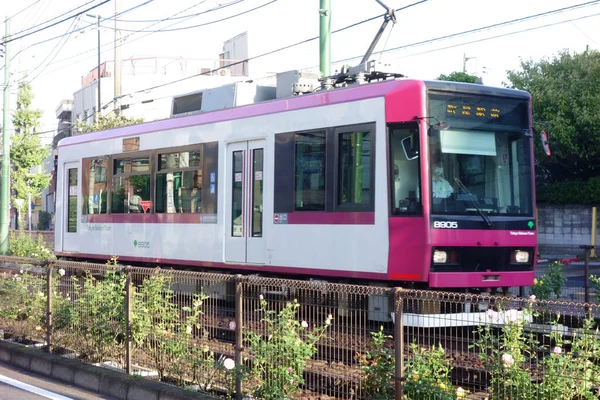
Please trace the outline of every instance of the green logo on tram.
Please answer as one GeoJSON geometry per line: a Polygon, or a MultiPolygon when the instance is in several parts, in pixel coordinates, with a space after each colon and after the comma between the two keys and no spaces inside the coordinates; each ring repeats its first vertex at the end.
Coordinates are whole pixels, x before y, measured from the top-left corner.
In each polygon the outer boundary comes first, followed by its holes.
{"type": "Polygon", "coordinates": [[[534,223],[533,221],[529,221],[528,224],[527,224],[530,229],[533,229],[534,227],[534,223]]]}

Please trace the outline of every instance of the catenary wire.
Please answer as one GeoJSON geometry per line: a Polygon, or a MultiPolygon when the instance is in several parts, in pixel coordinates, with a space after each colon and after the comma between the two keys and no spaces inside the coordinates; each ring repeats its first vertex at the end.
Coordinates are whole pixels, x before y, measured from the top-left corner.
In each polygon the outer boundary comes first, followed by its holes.
{"type": "MultiPolygon", "coordinates": [[[[130,20],[120,19],[119,22],[130,23],[158,23],[166,21],[180,19],[184,19],[194,17],[215,11],[220,10],[233,5],[234,5],[242,2],[246,0],[235,0],[228,3],[222,4],[217,7],[207,10],[193,14],[191,14],[180,16],[175,15],[164,19],[146,20],[130,20]]],[[[203,1],[193,6],[188,8],[184,12],[194,7],[206,2],[207,1],[203,1]]]]}
{"type": "Polygon", "coordinates": [[[195,28],[201,27],[228,20],[239,16],[244,15],[274,3],[279,0],[271,0],[271,1],[242,12],[226,17],[212,21],[200,24],[190,26],[168,29],[150,30],[146,30],[142,29],[140,30],[118,29],[123,32],[148,33],[153,33],[168,32],[177,31],[195,28]]]}
{"type": "MultiPolygon", "coordinates": [[[[474,33],[485,30],[529,20],[533,18],[538,18],[557,13],[563,9],[558,9],[532,15],[486,26],[439,37],[389,49],[385,51],[387,53],[401,49],[435,42],[453,37],[474,33]]],[[[199,76],[211,74],[220,70],[226,68],[273,54],[318,39],[318,36],[289,45],[246,59],[231,63],[225,67],[216,68],[212,70],[182,78],[169,82],[129,93],[124,96],[140,93],[166,86],[199,76]]],[[[568,7],[566,9],[581,7],[598,3],[600,0],[595,0],[568,7]]],[[[363,57],[357,56],[336,61],[332,63],[336,64],[363,57]]],[[[559,24],[555,23],[527,29],[522,32],[537,29],[559,24]]],[[[116,100],[114,99],[102,107],[106,107],[116,100]]],[[[347,27],[331,32],[334,33],[347,28],[347,27]]],[[[580,19],[587,18],[588,16],[577,18],[580,19]]],[[[374,52],[373,55],[381,53],[379,52],[374,52]]],[[[568,21],[562,21],[560,23],[565,23],[568,21]]]]}
{"type": "Polygon", "coordinates": [[[62,13],[61,14],[43,22],[17,32],[11,33],[11,36],[16,36],[42,26],[57,19],[65,16],[75,11],[92,3],[97,0],[91,0],[70,10],[62,13]]]}
{"type": "Polygon", "coordinates": [[[42,0],[37,0],[22,9],[11,16],[7,18],[11,19],[19,15],[33,6],[41,1],[42,0]]]}
{"type": "Polygon", "coordinates": [[[10,36],[8,40],[4,40],[0,45],[4,45],[11,42],[22,39],[26,37],[42,31],[57,25],[70,19],[74,18],[100,6],[112,0],[105,0],[98,4],[88,8],[78,13],[71,16],[67,17],[50,25],[40,28],[32,32],[27,33],[22,35],[18,37],[14,37],[10,36]]]}

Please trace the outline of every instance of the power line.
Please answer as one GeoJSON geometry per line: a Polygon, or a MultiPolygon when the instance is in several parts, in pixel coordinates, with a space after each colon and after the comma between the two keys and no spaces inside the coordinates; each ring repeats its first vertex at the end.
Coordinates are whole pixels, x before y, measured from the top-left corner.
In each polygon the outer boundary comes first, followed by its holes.
{"type": "MultiPolygon", "coordinates": [[[[41,69],[35,76],[28,81],[28,84],[30,84],[49,66],[59,53],[65,45],[74,31],[72,29],[75,25],[78,19],[77,18],[72,21],[71,25],[67,31],[71,30],[66,38],[61,45],[61,41],[57,42],[56,46],[51,50],[43,61],[36,67],[31,71],[31,73],[43,65],[48,58],[54,53],[54,54],[46,66],[41,69]],[[60,49],[56,50],[59,46],[60,44],[60,49]]],[[[30,73],[25,75],[24,79],[27,79],[29,77],[30,73]]]]}
{"type": "MultiPolygon", "coordinates": [[[[88,28],[93,26],[97,26],[97,22],[95,22],[74,30],[70,32],[37,42],[30,45],[24,49],[16,53],[11,59],[11,62],[20,53],[29,49],[34,46],[48,42],[53,40],[62,38],[66,35],[70,35],[73,33],[82,31],[88,28]]],[[[129,12],[134,10],[149,3],[154,0],[148,0],[143,3],[139,4],[128,9],[120,12],[116,15],[122,15],[129,12]]],[[[79,55],[95,51],[98,49],[96,48],[87,51],[79,54],[59,61],[60,62],[76,57],[79,55]]],[[[111,18],[102,18],[101,21],[105,21],[111,18]]],[[[109,44],[113,49],[112,45],[114,41],[109,44]]]]}
{"type": "MultiPolygon", "coordinates": [[[[197,13],[177,17],[176,14],[170,17],[164,19],[152,20],[126,20],[120,19],[119,22],[134,23],[158,23],[170,20],[191,18],[194,17],[215,11],[220,10],[233,5],[234,5],[242,2],[246,0],[235,0],[228,3],[220,5],[217,7],[197,13]]],[[[181,12],[183,12],[202,4],[206,2],[205,0],[186,9],[181,12]]]]}
{"type": "Polygon", "coordinates": [[[274,3],[279,0],[272,0],[269,2],[261,5],[251,9],[226,17],[216,20],[201,24],[189,26],[170,29],[148,30],[140,29],[142,30],[138,30],[118,29],[125,32],[157,33],[162,32],[168,32],[177,31],[195,28],[201,27],[228,20],[251,12],[259,9],[274,3]]]}
{"type": "Polygon", "coordinates": [[[33,6],[41,1],[42,0],[37,0],[32,3],[19,11],[10,17],[9,18],[11,19],[17,16],[23,12],[27,10],[33,6]]]}
{"type": "MultiPolygon", "coordinates": [[[[402,46],[378,52],[372,54],[387,53],[401,49],[426,44],[453,37],[469,34],[510,24],[525,21],[534,18],[539,18],[554,13],[560,12],[562,10],[554,10],[537,14],[487,26],[443,36],[402,46]]],[[[213,69],[212,70],[182,78],[169,82],[129,93],[123,96],[129,96],[140,93],[149,91],[193,78],[199,76],[212,74],[222,69],[243,63],[294,47],[317,39],[319,37],[314,37],[243,60],[231,63],[226,66],[213,69]]],[[[479,39],[469,42],[446,47],[449,48],[477,42],[529,31],[560,24],[568,22],[562,20],[561,22],[553,23],[495,36],[489,38],[479,39]]],[[[567,8],[580,7],[594,4],[600,2],[600,0],[596,0],[569,7],[567,8]]],[[[336,61],[333,63],[339,63],[363,57],[357,56],[336,61]]],[[[600,13],[581,17],[572,20],[588,18],[600,15],[600,13]]],[[[333,32],[341,31],[349,27],[345,27],[333,32]]],[[[446,48],[442,48],[431,51],[438,51],[446,48]]],[[[109,106],[114,100],[104,106],[109,106]]],[[[424,52],[419,54],[428,53],[424,52]]],[[[364,22],[362,21],[356,24],[364,22]]]]}
{"type": "MultiPolygon", "coordinates": [[[[468,30],[451,34],[438,37],[391,48],[385,51],[386,53],[427,44],[452,38],[471,34],[500,27],[522,22],[547,16],[568,10],[590,6],[600,3],[600,0],[594,0],[567,7],[562,8],[549,11],[506,21],[468,30]]],[[[360,56],[346,58],[338,61],[337,63],[351,60],[362,57],[360,56]]],[[[553,25],[554,24],[550,24],[539,27],[540,28],[553,25]]],[[[585,16],[577,19],[587,18],[589,16],[585,16]]],[[[374,54],[378,54],[381,52],[374,52],[374,54]]],[[[562,21],[561,23],[568,22],[566,21],[562,21]]],[[[531,28],[535,30],[539,28],[531,28]]],[[[527,30],[521,31],[526,32],[527,30]]]]}
{"type": "Polygon", "coordinates": [[[591,14],[583,16],[569,20],[566,20],[547,24],[535,27],[527,28],[522,30],[510,32],[489,37],[470,41],[435,49],[412,54],[404,56],[400,58],[406,58],[438,51],[480,42],[504,37],[527,32],[535,30],[549,27],[567,23],[567,22],[581,20],[594,17],[600,16],[600,13],[591,14]]]}
{"type": "Polygon", "coordinates": [[[14,33],[11,33],[11,36],[16,36],[20,34],[31,30],[41,26],[57,19],[62,17],[87,5],[97,0],[91,0],[75,8],[65,12],[61,13],[61,14],[41,23],[38,24],[14,33]]]}
{"type": "MultiPolygon", "coordinates": [[[[77,57],[85,54],[95,52],[97,49],[91,49],[81,53],[59,60],[55,63],[60,63],[77,57]]],[[[128,39],[132,34],[126,36],[123,40],[127,40],[127,45],[135,41],[146,37],[154,33],[151,32],[144,35],[135,38],[131,40],[128,39]]],[[[112,50],[114,47],[115,42],[113,41],[101,46],[107,49],[102,51],[105,52],[109,49],[112,50]]],[[[184,12],[194,7],[196,7],[192,6],[178,12],[174,14],[166,19],[167,20],[184,12]]],[[[167,26],[167,28],[176,25],[185,21],[185,19],[183,20],[177,21],[167,26]]],[[[82,61],[90,57],[88,56],[66,66],[73,65],[82,61]]],[[[49,41],[58,38],[56,37],[54,38],[48,39],[30,46],[31,47],[35,45],[49,41]]],[[[144,28],[145,29],[151,27],[161,22],[156,22],[149,25],[144,28]]],[[[148,3],[148,2],[144,3],[126,11],[130,11],[135,8],[148,3]]],[[[119,47],[124,44],[118,44],[115,46],[119,47]]],[[[188,16],[188,19],[195,17],[193,16],[188,16]]],[[[96,24],[91,24],[87,26],[95,25],[96,24]]],[[[202,4],[202,2],[198,4],[196,5],[202,4]]],[[[88,26],[81,28],[83,29],[88,26]]],[[[120,13],[124,14],[125,12],[120,13]]],[[[107,18],[102,20],[109,19],[107,18]]]]}
{"type": "Polygon", "coordinates": [[[5,44],[21,39],[49,28],[57,25],[68,20],[76,17],[83,14],[104,4],[109,2],[111,0],[105,0],[101,3],[96,5],[82,11],[74,15],[65,18],[50,25],[25,34],[18,37],[12,37],[8,40],[6,40],[0,44],[0,45],[5,44]]]}

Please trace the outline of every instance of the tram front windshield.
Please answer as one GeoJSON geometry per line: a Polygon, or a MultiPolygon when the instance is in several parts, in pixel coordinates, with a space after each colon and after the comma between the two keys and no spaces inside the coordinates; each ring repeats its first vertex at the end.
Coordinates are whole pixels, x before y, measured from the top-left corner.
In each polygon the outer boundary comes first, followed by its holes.
{"type": "Polygon", "coordinates": [[[484,212],[489,215],[516,215],[531,216],[533,208],[532,195],[531,145],[532,141],[529,120],[528,101],[524,99],[466,94],[436,92],[429,95],[429,132],[431,208],[433,214],[471,214],[484,212]]]}

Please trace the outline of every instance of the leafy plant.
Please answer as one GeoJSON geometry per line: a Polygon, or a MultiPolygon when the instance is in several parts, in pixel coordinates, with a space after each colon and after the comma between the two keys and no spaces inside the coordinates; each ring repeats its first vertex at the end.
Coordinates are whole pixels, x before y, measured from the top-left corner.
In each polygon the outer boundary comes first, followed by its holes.
{"type": "Polygon", "coordinates": [[[186,306],[180,309],[188,315],[182,318],[178,306],[174,301],[175,293],[171,288],[172,276],[163,273],[157,268],[151,276],[145,280],[135,294],[135,304],[132,319],[132,338],[138,346],[147,348],[158,371],[160,378],[164,379],[166,372],[176,376],[182,381],[187,367],[192,364],[196,380],[201,381],[202,377],[198,372],[198,367],[209,365],[214,359],[207,349],[196,350],[190,347],[190,342],[194,329],[200,329],[201,327],[198,322],[203,302],[208,297],[202,293],[192,295],[192,307],[186,306]]]}
{"type": "Polygon", "coordinates": [[[45,260],[50,260],[56,258],[50,248],[46,244],[41,236],[40,236],[35,240],[28,235],[23,233],[18,233],[10,232],[9,237],[9,255],[20,257],[35,258],[45,260]]]}
{"type": "Polygon", "coordinates": [[[77,295],[74,306],[74,322],[78,325],[80,345],[87,358],[94,362],[101,362],[113,357],[121,357],[123,348],[119,345],[122,341],[125,334],[126,322],[124,306],[125,294],[125,275],[117,269],[117,258],[113,257],[106,265],[107,269],[103,276],[99,278],[88,272],[83,278],[73,278],[75,291],[77,295]]]}
{"type": "Polygon", "coordinates": [[[550,298],[551,294],[554,294],[559,299],[562,293],[562,289],[566,283],[566,279],[564,276],[562,263],[555,261],[550,264],[547,272],[538,279],[534,279],[534,285],[532,288],[532,293],[540,300],[546,300],[550,298]]]}
{"type": "MultiPolygon", "coordinates": [[[[432,398],[442,400],[451,400],[457,398],[457,392],[453,388],[450,379],[450,373],[452,368],[446,356],[445,351],[441,344],[428,348],[418,346],[415,342],[409,346],[412,351],[412,357],[407,361],[405,375],[408,378],[404,386],[404,393],[411,399],[428,399],[432,398]]],[[[465,394],[464,390],[461,389],[458,393],[465,394]]]]}
{"type": "Polygon", "coordinates": [[[263,316],[261,320],[265,324],[266,332],[258,333],[250,331],[246,332],[245,339],[249,344],[249,352],[255,358],[250,372],[260,383],[252,395],[258,399],[273,400],[289,399],[298,392],[299,386],[304,384],[303,372],[307,361],[317,352],[316,343],[325,337],[325,332],[331,323],[332,317],[328,316],[323,326],[310,329],[306,321],[299,321],[295,319],[299,306],[296,300],[289,302],[278,312],[268,309],[268,303],[261,294],[259,311],[263,316]]]}
{"type": "Polygon", "coordinates": [[[372,338],[372,342],[370,342],[369,349],[364,355],[358,355],[362,371],[366,373],[365,379],[363,385],[366,395],[373,399],[386,399],[393,398],[395,387],[393,378],[395,373],[395,365],[394,350],[386,346],[386,339],[392,339],[392,335],[385,335],[383,331],[383,325],[378,332],[370,332],[372,338]]]}

